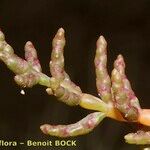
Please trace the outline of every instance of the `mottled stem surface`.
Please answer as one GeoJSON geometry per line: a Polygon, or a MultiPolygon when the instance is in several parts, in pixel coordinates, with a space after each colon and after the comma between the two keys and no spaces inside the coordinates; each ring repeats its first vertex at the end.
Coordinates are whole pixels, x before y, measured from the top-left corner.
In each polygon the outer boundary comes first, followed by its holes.
{"type": "Polygon", "coordinates": [[[118,56],[114,63],[114,68],[112,72],[112,79],[111,77],[112,83],[112,89],[114,97],[114,101],[115,107],[117,107],[119,111],[123,114],[124,118],[125,118],[130,121],[137,121],[138,119],[140,108],[139,102],[132,89],[130,83],[125,74],[125,65],[124,60],[122,56],[123,55],[118,55],[118,56]]]}
{"type": "Polygon", "coordinates": [[[54,136],[61,137],[65,137],[76,136],[86,134],[90,132],[104,119],[106,115],[104,113],[98,112],[94,112],[96,113],[92,113],[87,116],[81,120],[74,124],[66,125],[51,125],[47,124],[43,125],[40,127],[43,133],[48,134],[54,136]]]}
{"type": "Polygon", "coordinates": [[[112,100],[111,89],[111,83],[110,78],[108,74],[107,67],[107,43],[103,36],[100,36],[98,40],[97,41],[97,46],[95,58],[94,63],[95,61],[96,77],[96,84],[99,96],[100,96],[103,101],[108,103],[109,102],[112,100]]]}

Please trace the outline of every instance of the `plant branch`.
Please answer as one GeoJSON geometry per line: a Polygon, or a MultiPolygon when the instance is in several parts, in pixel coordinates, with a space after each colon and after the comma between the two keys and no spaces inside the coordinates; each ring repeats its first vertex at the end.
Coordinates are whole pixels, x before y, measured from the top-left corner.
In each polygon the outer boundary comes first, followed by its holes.
{"type": "MultiPolygon", "coordinates": [[[[147,126],[150,126],[150,109],[141,109],[138,99],[135,95],[131,87],[130,83],[125,74],[125,63],[122,55],[118,55],[118,56],[114,63],[114,68],[110,77],[107,70],[107,43],[103,36],[100,36],[97,41],[96,50],[95,61],[94,59],[96,74],[96,83],[98,94],[101,98],[101,99],[94,96],[90,94],[83,93],[79,86],[72,82],[69,76],[65,70],[64,60],[64,56],[65,36],[64,37],[65,32],[61,27],[57,32],[53,40],[52,44],[52,48],[51,59],[49,65],[52,78],[42,73],[42,69],[38,58],[36,49],[29,40],[25,45],[25,59],[18,57],[14,52],[13,48],[5,41],[5,37],[2,31],[0,31],[0,60],[4,62],[7,66],[15,75],[14,79],[16,83],[20,86],[24,88],[30,88],[37,84],[47,87],[46,91],[49,95],[53,95],[57,97],[60,101],[65,103],[71,106],[75,106],[79,105],[83,108],[93,110],[98,112],[91,113],[81,120],[76,123],[68,125],[57,125],[57,126],[46,124],[40,127],[43,133],[55,136],[64,137],[75,136],[85,134],[91,131],[106,117],[112,118],[119,121],[134,122],[140,123],[147,126]]],[[[125,136],[125,140],[129,143],[140,144],[150,144],[150,132],[139,131],[135,134],[131,133],[125,136]]]]}

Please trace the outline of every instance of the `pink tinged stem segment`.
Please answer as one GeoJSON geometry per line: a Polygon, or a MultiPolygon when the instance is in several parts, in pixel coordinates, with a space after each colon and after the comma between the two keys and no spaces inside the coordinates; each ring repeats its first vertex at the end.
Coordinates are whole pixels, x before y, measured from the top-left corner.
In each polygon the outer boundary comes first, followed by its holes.
{"type": "MultiPolygon", "coordinates": [[[[60,85],[56,90],[53,90],[53,93],[58,99],[59,100],[71,106],[78,105],[80,102],[80,95],[76,93],[72,92],[67,88],[60,85]]],[[[48,93],[48,90],[51,88],[48,88],[47,91],[48,93]]]]}
{"type": "Polygon", "coordinates": [[[13,49],[5,40],[4,34],[0,30],[0,60],[1,60],[6,64],[9,69],[13,71],[16,74],[15,78],[14,78],[17,84],[23,87],[31,87],[36,84],[38,83],[49,87],[50,85],[50,78],[39,71],[41,71],[40,63],[35,63],[35,58],[38,62],[36,51],[33,47],[33,44],[31,49],[31,42],[27,42],[26,47],[25,45],[26,57],[27,61],[19,57],[15,54],[13,49]],[[30,52],[30,56],[29,54],[30,52]]]}
{"type": "Polygon", "coordinates": [[[41,74],[36,72],[40,72],[42,71],[40,63],[38,58],[37,55],[36,49],[35,49],[33,44],[31,43],[33,42],[28,41],[25,45],[25,58],[28,64],[29,68],[29,70],[25,73],[18,75],[14,76],[16,77],[14,78],[17,83],[23,87],[32,87],[34,85],[38,84],[38,83],[40,80],[41,74]],[[31,69],[30,70],[30,65],[33,68],[31,69]]]}
{"type": "Polygon", "coordinates": [[[62,80],[64,79],[66,74],[64,70],[64,58],[63,54],[65,43],[64,31],[61,27],[56,34],[53,40],[52,45],[53,49],[52,47],[51,59],[50,64],[50,69],[52,76],[58,79],[62,80]]]}
{"type": "Polygon", "coordinates": [[[125,74],[125,65],[123,57],[120,55],[119,54],[115,62],[114,63],[114,68],[112,72],[112,88],[114,96],[114,101],[115,105],[127,120],[132,121],[137,121],[139,115],[140,107],[139,102],[132,89],[130,83],[125,74]]]}
{"type": "Polygon", "coordinates": [[[82,92],[79,86],[75,85],[71,80],[68,74],[65,72],[64,67],[64,55],[63,55],[65,43],[64,30],[65,29],[60,28],[56,34],[53,40],[52,45],[52,51],[50,65],[50,71],[52,75],[53,78],[59,82],[58,86],[54,89],[49,88],[46,90],[48,93],[49,94],[53,94],[57,97],[58,97],[60,101],[64,102],[69,105],[78,105],[80,102],[80,95],[82,92]]]}
{"type": "Polygon", "coordinates": [[[106,116],[104,113],[98,112],[94,112],[96,113],[92,113],[87,116],[81,120],[74,124],[66,125],[51,125],[47,124],[43,125],[40,127],[43,133],[48,134],[53,136],[62,137],[68,137],[81,135],[86,134],[92,131],[106,116]]]}
{"type": "Polygon", "coordinates": [[[0,31],[0,59],[6,64],[8,68],[14,72],[16,74],[21,74],[26,72],[29,68],[29,67],[26,61],[20,58],[16,55],[15,56],[14,51],[12,47],[8,44],[7,43],[5,40],[4,33],[3,35],[2,31],[0,31]]]}
{"type": "Polygon", "coordinates": [[[42,71],[40,63],[38,58],[36,49],[35,49],[33,44],[31,43],[33,42],[28,41],[25,45],[25,49],[24,47],[25,51],[25,58],[30,65],[31,63],[31,65],[36,71],[41,72],[42,71]]]}
{"type": "Polygon", "coordinates": [[[127,143],[132,144],[143,145],[150,144],[150,131],[146,132],[142,131],[138,131],[137,133],[130,133],[128,134],[124,137],[127,143]]]}
{"type": "Polygon", "coordinates": [[[74,90],[75,93],[81,93],[81,90],[79,86],[75,85],[76,84],[72,82],[69,76],[65,71],[64,66],[64,57],[63,53],[64,53],[65,40],[64,33],[64,29],[62,28],[60,28],[56,34],[53,40],[52,45],[53,49],[52,47],[52,50],[50,65],[50,71],[53,77],[55,78],[67,86],[73,90],[74,90]]]}
{"type": "Polygon", "coordinates": [[[111,96],[111,83],[110,78],[107,71],[107,43],[103,36],[100,36],[98,40],[97,41],[97,47],[96,52],[95,59],[94,63],[95,61],[96,77],[96,84],[99,96],[100,96],[103,101],[107,102],[111,101],[112,97],[111,96]]]}

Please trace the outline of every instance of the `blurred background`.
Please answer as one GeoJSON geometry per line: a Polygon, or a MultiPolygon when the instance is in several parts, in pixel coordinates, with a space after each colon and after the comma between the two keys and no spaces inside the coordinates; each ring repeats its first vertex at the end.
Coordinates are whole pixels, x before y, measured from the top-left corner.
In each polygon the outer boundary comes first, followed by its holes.
{"type": "MultiPolygon", "coordinates": [[[[50,0],[0,0],[0,27],[5,34],[7,41],[14,49],[16,54],[23,58],[24,56],[24,45],[26,41],[31,40],[34,44],[38,52],[38,54],[44,73],[50,76],[49,67],[49,63],[51,51],[51,42],[58,28],[63,27],[66,32],[65,61],[65,66],[66,70],[74,82],[81,87],[82,91],[97,96],[95,81],[95,73],[93,60],[95,55],[96,41],[100,35],[104,35],[108,43],[108,68],[110,74],[113,67],[113,62],[120,53],[124,56],[126,64],[126,73],[136,94],[140,101],[142,107],[146,108],[150,108],[150,44],[150,0],[123,1],[115,0],[50,0]]],[[[44,123],[57,124],[67,124],[74,123],[81,119],[92,111],[83,109],[79,107],[70,107],[60,102],[53,96],[49,96],[45,91],[45,87],[36,86],[31,89],[25,89],[26,95],[20,95],[20,89],[13,80],[14,74],[6,68],[4,64],[0,62],[0,139],[9,140],[15,140],[24,142],[28,139],[37,140],[57,140],[58,138],[47,136],[41,133],[39,126],[44,123]]],[[[52,147],[47,148],[41,147],[33,147],[19,146],[13,149],[32,150],[88,150],[139,150],[140,146],[129,145],[124,142],[124,135],[130,132],[135,132],[139,127],[133,124],[122,123],[109,119],[105,119],[94,131],[86,135],[68,139],[77,141],[77,147],[52,147]]]]}

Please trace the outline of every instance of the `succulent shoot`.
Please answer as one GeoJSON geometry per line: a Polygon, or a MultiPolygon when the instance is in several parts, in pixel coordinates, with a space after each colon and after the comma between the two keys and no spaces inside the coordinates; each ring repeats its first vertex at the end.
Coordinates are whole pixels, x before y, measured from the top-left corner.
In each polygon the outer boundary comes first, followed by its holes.
{"type": "MultiPolygon", "coordinates": [[[[5,41],[5,37],[2,31],[0,31],[0,60],[4,62],[11,71],[15,73],[14,79],[17,84],[23,88],[30,88],[38,84],[47,87],[46,91],[49,95],[53,95],[57,97],[59,101],[63,102],[71,106],[76,106],[78,105],[86,109],[94,110],[95,112],[88,115],[84,118],[76,123],[68,125],[55,125],[45,124],[40,127],[43,133],[54,136],[63,137],[76,136],[86,134],[90,132],[106,117],[112,118],[118,121],[133,122],[142,124],[146,126],[150,126],[150,109],[142,109],[140,106],[139,101],[132,89],[129,81],[125,73],[125,63],[122,55],[118,55],[114,63],[114,68],[112,72],[110,77],[107,70],[107,43],[104,37],[102,36],[99,37],[96,44],[96,53],[94,62],[95,66],[96,74],[96,85],[98,93],[98,97],[82,92],[79,86],[72,82],[71,79],[65,70],[64,61],[64,57],[65,35],[64,37],[65,32],[63,28],[60,28],[57,32],[53,40],[52,44],[52,48],[51,59],[49,64],[51,75],[50,77],[42,73],[42,69],[37,55],[37,52],[32,42],[28,41],[25,45],[25,59],[21,58],[15,54],[13,48],[5,41]]],[[[131,133],[125,136],[126,143],[137,144],[150,144],[150,132],[139,131],[136,133],[131,133]]]]}

